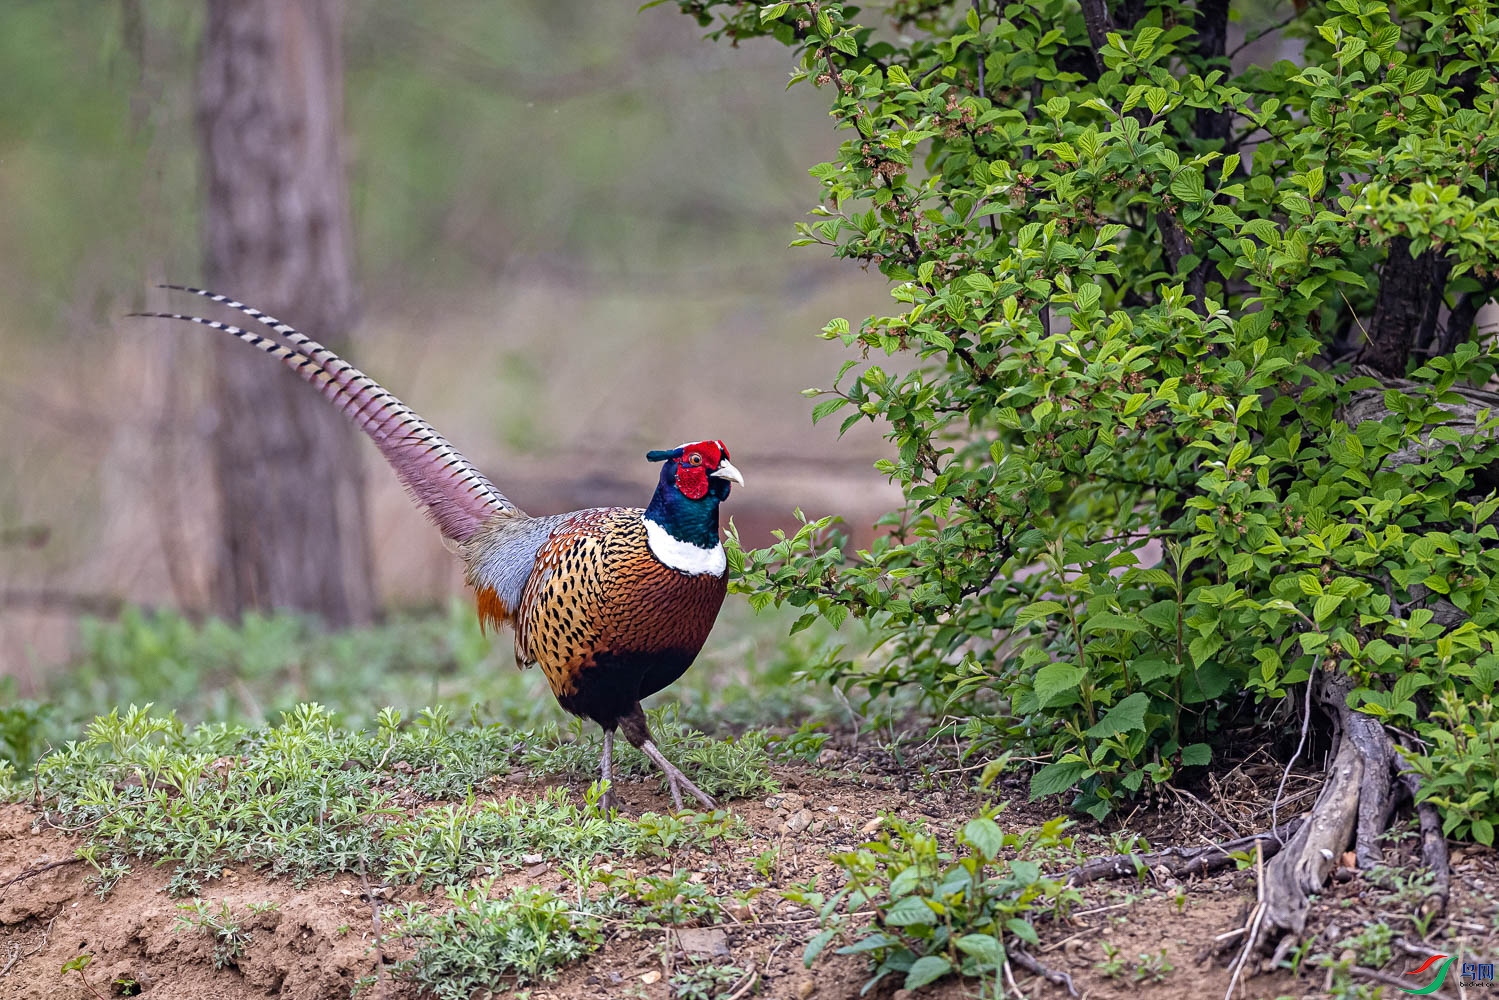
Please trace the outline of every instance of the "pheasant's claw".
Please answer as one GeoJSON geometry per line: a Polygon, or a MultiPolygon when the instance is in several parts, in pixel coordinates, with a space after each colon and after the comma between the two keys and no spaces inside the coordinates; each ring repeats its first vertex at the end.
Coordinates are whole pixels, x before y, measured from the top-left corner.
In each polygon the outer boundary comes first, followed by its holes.
{"type": "Polygon", "coordinates": [[[639,748],[665,773],[676,811],[680,811],[684,808],[682,794],[684,790],[693,796],[707,809],[716,809],[715,801],[695,785],[655,747],[652,741],[646,740],[639,748]]]}
{"type": "MultiPolygon", "coordinates": [[[[715,800],[702,791],[678,772],[677,777],[681,787],[695,798],[707,809],[712,810],[718,808],[715,800]]],[[[679,794],[674,796],[677,800],[676,806],[679,811],[683,808],[679,794]]],[[[676,792],[676,784],[673,784],[673,791],[676,792]]]]}

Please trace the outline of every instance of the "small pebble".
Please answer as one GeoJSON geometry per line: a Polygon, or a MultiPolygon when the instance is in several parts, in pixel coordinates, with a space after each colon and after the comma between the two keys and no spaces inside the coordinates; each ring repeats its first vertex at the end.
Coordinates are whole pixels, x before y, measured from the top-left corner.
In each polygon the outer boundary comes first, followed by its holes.
{"type": "Polygon", "coordinates": [[[661,973],[657,970],[651,970],[641,975],[640,979],[643,984],[650,985],[656,983],[661,979],[661,973]]]}
{"type": "Polygon", "coordinates": [[[813,822],[812,812],[803,808],[796,811],[786,820],[785,825],[788,831],[792,833],[800,833],[808,828],[813,822]]]}

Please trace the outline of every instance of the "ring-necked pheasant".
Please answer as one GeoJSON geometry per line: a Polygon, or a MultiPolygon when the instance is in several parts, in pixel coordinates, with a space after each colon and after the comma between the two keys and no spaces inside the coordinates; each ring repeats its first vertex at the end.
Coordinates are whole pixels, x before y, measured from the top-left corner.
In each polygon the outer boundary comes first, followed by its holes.
{"type": "MultiPolygon", "coordinates": [[[[710,809],[714,803],[654,746],[640,702],[678,679],[695,659],[710,631],[727,590],[726,558],[719,536],[718,507],[741,477],[721,440],[700,441],[646,454],[649,461],[664,463],[655,493],[646,509],[612,507],[534,518],[519,509],[418,415],[372,379],[317,342],[257,309],[206,290],[168,285],[238,310],[285,339],[285,344],[229,324],[178,313],[142,313],[134,315],[187,321],[222,331],[277,358],[313,385],[371,437],[409,492],[463,559],[482,624],[514,627],[517,666],[540,665],[559,704],[569,712],[598,722],[605,732],[600,776],[611,783],[613,734],[617,728],[665,773],[675,806],[680,810],[684,790],[710,809]]],[[[609,810],[614,800],[610,790],[602,803],[609,810]]]]}

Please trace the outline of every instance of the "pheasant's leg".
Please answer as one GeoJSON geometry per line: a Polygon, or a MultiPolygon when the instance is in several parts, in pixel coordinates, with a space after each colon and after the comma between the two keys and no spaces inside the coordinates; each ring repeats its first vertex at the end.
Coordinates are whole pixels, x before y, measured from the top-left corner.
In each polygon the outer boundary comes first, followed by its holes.
{"type": "Polygon", "coordinates": [[[660,752],[651,740],[646,739],[639,748],[666,774],[676,810],[681,811],[683,807],[682,792],[686,791],[699,801],[705,808],[712,809],[716,808],[716,802],[696,786],[660,752]]]}
{"type": "Polygon", "coordinates": [[[683,807],[683,791],[695,797],[705,808],[716,809],[715,801],[696,786],[662,754],[652,741],[643,711],[637,702],[629,712],[619,718],[618,724],[625,737],[659,767],[666,776],[675,807],[679,812],[683,807]]]}
{"type": "Polygon", "coordinates": [[[607,786],[601,801],[601,807],[605,816],[608,817],[612,815],[615,799],[613,784],[613,774],[612,747],[614,735],[614,729],[605,729],[603,739],[603,747],[601,763],[601,779],[607,786]]]}

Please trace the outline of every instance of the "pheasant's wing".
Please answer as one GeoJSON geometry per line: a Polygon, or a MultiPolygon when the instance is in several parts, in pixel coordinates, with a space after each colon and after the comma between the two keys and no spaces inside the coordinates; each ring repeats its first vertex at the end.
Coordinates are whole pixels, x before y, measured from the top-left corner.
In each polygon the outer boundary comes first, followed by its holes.
{"type": "Polygon", "coordinates": [[[573,694],[580,672],[622,658],[686,652],[689,663],[710,631],[724,595],[724,578],[707,575],[689,576],[666,566],[651,554],[642,510],[634,508],[603,508],[578,512],[560,520],[537,552],[515,619],[517,660],[523,665],[540,664],[555,694],[573,694]]]}
{"type": "Polygon", "coordinates": [[[607,508],[581,511],[559,522],[537,551],[515,619],[516,660],[521,667],[540,664],[554,693],[572,694],[577,672],[587,666],[601,647],[613,573],[610,560],[626,554],[619,551],[629,532],[629,520],[640,520],[640,511],[607,508]]]}
{"type": "Polygon", "coordinates": [[[137,313],[132,315],[182,320],[225,332],[279,359],[309,383],[313,384],[373,440],[407,489],[446,537],[460,543],[467,541],[486,520],[497,512],[523,513],[423,419],[383,387],[324,346],[269,315],[227,297],[196,288],[169,285],[165,287],[194,293],[242,312],[290,341],[290,347],[229,324],[180,313],[137,313]]]}

